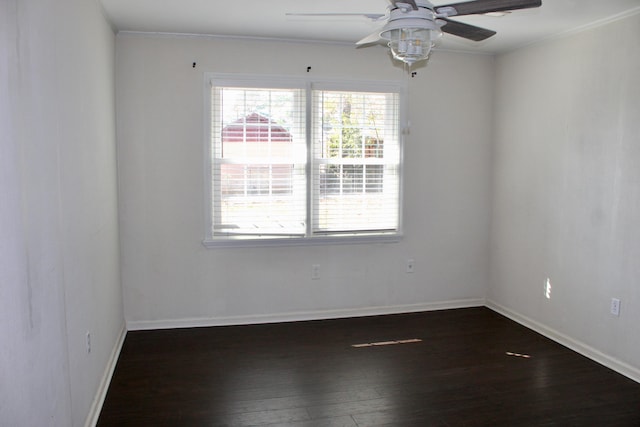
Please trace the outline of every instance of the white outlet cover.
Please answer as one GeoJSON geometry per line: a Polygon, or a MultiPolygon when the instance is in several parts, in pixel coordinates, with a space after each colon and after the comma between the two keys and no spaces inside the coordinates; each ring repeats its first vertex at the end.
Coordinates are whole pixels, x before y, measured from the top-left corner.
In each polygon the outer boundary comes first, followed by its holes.
{"type": "Polygon", "coordinates": [[[316,264],[315,264],[313,265],[312,266],[312,280],[316,280],[320,279],[320,265],[316,264]]]}
{"type": "Polygon", "coordinates": [[[612,298],[611,301],[611,305],[610,310],[612,315],[617,316],[621,315],[620,314],[620,305],[621,303],[619,299],[617,298],[612,298]]]}
{"type": "Polygon", "coordinates": [[[413,259],[408,259],[406,263],[406,273],[412,273],[414,272],[415,264],[415,260],[413,259]]]}

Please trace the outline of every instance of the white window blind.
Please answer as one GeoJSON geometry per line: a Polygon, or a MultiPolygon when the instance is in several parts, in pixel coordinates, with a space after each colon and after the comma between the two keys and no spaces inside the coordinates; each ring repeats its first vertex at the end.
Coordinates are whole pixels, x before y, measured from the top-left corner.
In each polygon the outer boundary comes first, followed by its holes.
{"type": "Polygon", "coordinates": [[[213,236],[249,235],[254,236],[275,236],[304,235],[306,231],[306,143],[304,89],[222,87],[214,87],[212,99],[213,191],[213,236]]]}
{"type": "Polygon", "coordinates": [[[401,101],[399,86],[381,84],[378,91],[349,83],[323,83],[287,81],[267,82],[212,78],[208,96],[210,100],[209,179],[209,231],[205,243],[257,240],[266,241],[287,239],[294,241],[361,238],[398,235],[400,231],[401,179],[400,109],[401,101]]]}
{"type": "Polygon", "coordinates": [[[399,115],[399,97],[397,93],[378,93],[343,91],[313,90],[313,97],[313,230],[313,234],[325,234],[363,232],[396,232],[398,228],[399,205],[400,201],[398,121],[399,115]]]}

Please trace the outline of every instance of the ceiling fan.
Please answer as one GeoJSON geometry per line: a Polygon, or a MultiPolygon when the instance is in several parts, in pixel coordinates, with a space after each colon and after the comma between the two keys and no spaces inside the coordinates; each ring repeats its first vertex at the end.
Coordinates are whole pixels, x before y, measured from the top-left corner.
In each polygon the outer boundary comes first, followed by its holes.
{"type": "Polygon", "coordinates": [[[436,6],[425,0],[389,0],[389,5],[386,14],[350,14],[336,13],[314,14],[289,14],[287,15],[324,16],[355,15],[363,16],[376,21],[383,21],[386,17],[386,23],[381,29],[357,42],[357,46],[366,45],[386,41],[394,58],[410,65],[417,61],[428,59],[430,52],[437,39],[441,37],[443,32],[475,41],[482,41],[496,34],[494,31],[450,19],[450,17],[511,11],[512,10],[541,7],[542,0],[475,0],[436,6]]]}

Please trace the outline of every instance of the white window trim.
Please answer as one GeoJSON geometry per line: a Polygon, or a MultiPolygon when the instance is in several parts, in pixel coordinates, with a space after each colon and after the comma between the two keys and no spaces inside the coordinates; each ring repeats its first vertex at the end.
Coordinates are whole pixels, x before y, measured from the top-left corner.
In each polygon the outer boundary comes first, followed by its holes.
{"type": "MultiPolygon", "coordinates": [[[[404,137],[408,129],[408,123],[406,119],[407,89],[406,82],[398,81],[352,80],[343,79],[299,78],[287,76],[229,74],[206,72],[204,76],[203,88],[204,108],[203,132],[204,148],[203,164],[204,170],[204,233],[203,246],[210,249],[218,248],[331,245],[383,243],[397,243],[403,238],[404,174],[404,137]],[[310,221],[307,221],[307,235],[303,237],[295,236],[260,238],[252,236],[237,236],[233,238],[218,238],[213,235],[212,218],[212,190],[211,103],[211,88],[214,81],[219,85],[251,87],[260,88],[268,87],[299,88],[304,87],[307,92],[306,122],[311,124],[311,89],[346,91],[375,92],[398,92],[400,97],[399,108],[399,184],[398,229],[394,232],[384,232],[367,234],[359,232],[328,235],[309,235],[310,221]]],[[[310,167],[312,151],[308,146],[307,153],[307,186],[311,186],[310,167]]],[[[306,133],[307,145],[310,140],[311,126],[307,125],[306,133]]],[[[307,197],[307,216],[310,212],[311,197],[307,197]]]]}

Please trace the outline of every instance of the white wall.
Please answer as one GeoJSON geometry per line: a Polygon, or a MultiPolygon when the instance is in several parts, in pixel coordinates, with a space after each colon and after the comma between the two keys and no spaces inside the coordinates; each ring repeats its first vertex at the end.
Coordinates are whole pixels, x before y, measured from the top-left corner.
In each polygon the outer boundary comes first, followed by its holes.
{"type": "Polygon", "coordinates": [[[0,6],[0,221],[0,425],[7,426],[79,426],[84,424],[112,353],[121,336],[124,321],[119,272],[115,135],[115,93],[114,82],[115,38],[96,1],[78,0],[6,0],[0,6]],[[91,332],[92,352],[87,355],[85,333],[91,332]]]}
{"type": "Polygon", "coordinates": [[[496,133],[490,300],[501,308],[590,355],[640,380],[640,167],[640,48],[640,14],[561,39],[538,44],[500,57],[497,61],[496,94],[496,133]],[[613,296],[622,300],[620,318],[610,315],[610,300],[613,296]],[[552,284],[551,300],[544,298],[543,284],[548,276],[552,284]]]}
{"type": "Polygon", "coordinates": [[[384,48],[355,49],[351,46],[284,43],[196,38],[159,37],[121,34],[117,38],[117,93],[122,269],[126,319],[130,328],[140,328],[320,317],[483,303],[488,283],[488,234],[490,203],[490,155],[493,58],[489,57],[436,52],[429,66],[412,79],[392,64],[384,48]],[[309,65],[315,77],[339,77],[353,79],[409,79],[412,130],[406,141],[405,210],[405,237],[400,243],[359,245],[225,249],[205,249],[201,243],[205,230],[203,181],[204,177],[203,73],[209,71],[304,76],[309,65]],[[321,264],[321,280],[311,280],[311,264],[321,264]],[[415,258],[416,273],[404,273],[406,258],[415,258]]]}

